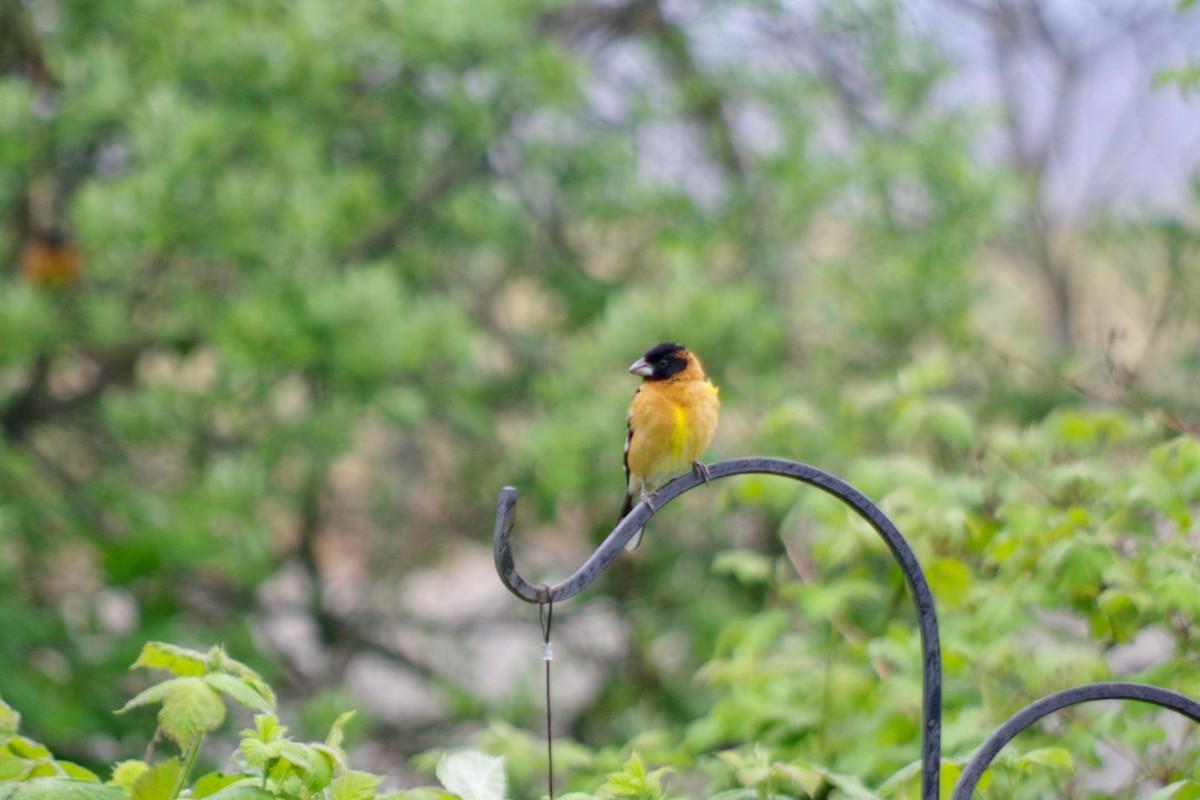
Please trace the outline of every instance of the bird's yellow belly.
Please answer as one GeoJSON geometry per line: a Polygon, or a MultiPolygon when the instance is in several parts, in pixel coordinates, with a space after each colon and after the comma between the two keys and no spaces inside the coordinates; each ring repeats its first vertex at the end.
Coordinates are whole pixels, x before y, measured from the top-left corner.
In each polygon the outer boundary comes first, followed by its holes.
{"type": "Polygon", "coordinates": [[[635,432],[628,457],[631,485],[636,480],[644,480],[648,490],[653,490],[677,476],[687,472],[709,444],[715,430],[718,404],[710,386],[703,384],[695,388],[703,393],[698,397],[687,398],[686,405],[663,397],[655,403],[657,409],[643,409],[651,413],[637,414],[633,421],[635,432]]]}

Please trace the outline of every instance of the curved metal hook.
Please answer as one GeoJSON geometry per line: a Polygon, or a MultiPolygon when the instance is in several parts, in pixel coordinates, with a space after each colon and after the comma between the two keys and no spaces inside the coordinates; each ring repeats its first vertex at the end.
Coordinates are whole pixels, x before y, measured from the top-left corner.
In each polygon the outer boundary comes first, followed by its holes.
{"type": "MultiPolygon", "coordinates": [[[[874,528],[888,546],[905,577],[916,608],[923,652],[922,799],[937,800],[939,790],[942,670],[938,626],[934,601],[923,571],[907,542],[889,518],[863,494],[842,480],[817,468],[789,460],[769,458],[740,458],[715,463],[707,466],[709,480],[749,473],[772,474],[792,478],[817,488],[841,500],[874,528]]],[[[555,585],[535,585],[524,579],[515,567],[511,540],[517,492],[513,487],[503,487],[498,498],[494,545],[495,564],[502,582],[515,595],[529,603],[558,602],[574,596],[589,585],[608,567],[639,528],[675,497],[705,482],[696,472],[689,472],[658,490],[654,497],[656,509],[640,502],[611,533],[587,561],[567,579],[555,585]]]]}
{"type": "Polygon", "coordinates": [[[1154,704],[1175,711],[1200,724],[1200,704],[1186,696],[1161,688],[1143,684],[1119,682],[1102,682],[1071,688],[1037,700],[1012,716],[985,741],[974,754],[956,783],[950,800],[969,800],[984,772],[1002,748],[1015,736],[1042,718],[1067,706],[1092,701],[1113,699],[1132,700],[1154,704]]]}

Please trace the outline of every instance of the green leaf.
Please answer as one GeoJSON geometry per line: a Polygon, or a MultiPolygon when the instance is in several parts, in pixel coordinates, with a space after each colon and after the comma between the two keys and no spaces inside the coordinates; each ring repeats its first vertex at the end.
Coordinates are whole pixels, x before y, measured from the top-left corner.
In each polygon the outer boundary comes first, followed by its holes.
{"type": "Polygon", "coordinates": [[[252,738],[264,743],[274,742],[284,738],[288,730],[287,726],[280,724],[277,717],[271,713],[262,713],[254,716],[255,730],[243,730],[240,735],[246,738],[252,738]]]}
{"type": "Polygon", "coordinates": [[[251,711],[262,713],[274,711],[275,704],[273,695],[264,696],[260,686],[244,677],[222,672],[215,672],[204,675],[203,680],[210,686],[251,711]]]}
{"type": "Polygon", "coordinates": [[[333,777],[334,771],[338,764],[334,756],[324,750],[322,745],[312,745],[289,741],[282,741],[275,744],[278,750],[278,757],[283,764],[291,765],[310,791],[319,791],[328,787],[333,777]]]}
{"type": "Polygon", "coordinates": [[[1046,767],[1053,771],[1074,773],[1074,762],[1071,753],[1066,749],[1059,747],[1047,747],[1029,751],[1016,758],[1013,763],[1022,770],[1028,770],[1034,767],[1046,767]]]}
{"type": "Polygon", "coordinates": [[[191,678],[188,683],[180,685],[165,697],[157,719],[163,731],[182,748],[188,747],[195,739],[216,729],[225,720],[226,708],[219,694],[201,679],[191,678]]]}
{"type": "Polygon", "coordinates": [[[382,780],[381,776],[359,771],[347,771],[335,777],[331,784],[332,800],[371,800],[375,798],[378,787],[382,780]]]}
{"type": "Polygon", "coordinates": [[[20,785],[10,794],[6,795],[6,800],[126,800],[125,791],[120,787],[94,783],[76,781],[54,777],[34,778],[20,785]]]}
{"type": "Polygon", "coordinates": [[[269,703],[269,710],[273,710],[276,705],[276,699],[273,691],[257,672],[241,662],[228,656],[220,646],[214,646],[206,656],[205,665],[208,674],[230,674],[238,677],[249,687],[255,691],[269,703]]]}
{"type": "MultiPolygon", "coordinates": [[[[953,762],[943,759],[941,763],[941,767],[939,779],[940,787],[939,797],[949,798],[955,785],[963,771],[963,767],[953,762]]],[[[983,788],[982,783],[979,788],[983,788]]]]}
{"type": "Polygon", "coordinates": [[[255,729],[241,731],[242,739],[239,746],[249,765],[264,771],[270,761],[279,757],[286,739],[286,726],[281,725],[273,714],[259,714],[254,717],[255,729]]]}
{"type": "MultiPolygon", "coordinates": [[[[757,790],[745,787],[740,787],[717,793],[707,798],[707,800],[760,800],[762,794],[757,790]]],[[[575,797],[590,800],[591,796],[584,794],[575,794],[564,796],[559,800],[567,800],[571,797],[575,797]]],[[[774,794],[773,797],[778,797],[778,794],[774,794]]]]}
{"type": "Polygon", "coordinates": [[[939,558],[930,563],[927,572],[928,582],[939,603],[944,603],[947,607],[956,608],[962,605],[966,598],[971,584],[971,574],[962,562],[955,559],[939,558]]]}
{"type": "Polygon", "coordinates": [[[825,772],[826,779],[838,789],[838,794],[852,800],[880,800],[880,796],[868,789],[856,778],[829,772],[825,772]]]}
{"type": "Polygon", "coordinates": [[[598,791],[598,795],[635,800],[657,800],[665,795],[661,782],[662,776],[670,772],[670,768],[663,768],[647,773],[644,765],[636,752],[624,763],[622,771],[610,773],[606,776],[606,782],[598,791]]]}
{"type": "Polygon", "coordinates": [[[154,764],[137,777],[132,787],[131,800],[171,800],[173,790],[181,769],[179,758],[172,758],[167,760],[154,764]]]}
{"type": "Polygon", "coordinates": [[[8,740],[17,735],[20,723],[21,717],[19,713],[2,700],[0,700],[0,746],[6,744],[8,740]]]}
{"type": "Polygon", "coordinates": [[[466,750],[444,756],[439,762],[436,771],[438,779],[446,789],[466,800],[503,800],[506,792],[506,778],[503,758],[491,756],[472,750],[466,750]]]}
{"type": "Polygon", "coordinates": [[[129,669],[133,669],[141,667],[168,670],[177,676],[198,676],[205,673],[206,655],[197,651],[161,642],[152,642],[145,643],[138,658],[129,669]]]}
{"type": "Polygon", "coordinates": [[[276,795],[264,789],[259,785],[251,781],[244,781],[224,788],[213,794],[207,796],[207,800],[276,800],[276,795]]]}
{"type": "Polygon", "coordinates": [[[24,736],[18,735],[10,740],[8,744],[9,750],[15,755],[23,758],[32,760],[43,759],[51,759],[52,755],[49,749],[34,740],[24,736]]]}
{"type": "Polygon", "coordinates": [[[31,767],[33,762],[17,756],[11,753],[0,752],[0,781],[5,781],[15,779],[20,779],[31,767]]]}
{"type": "Polygon", "coordinates": [[[108,783],[122,787],[128,790],[132,788],[136,779],[150,768],[145,762],[136,760],[124,760],[114,765],[112,772],[112,778],[108,783]]]}
{"type": "Polygon", "coordinates": [[[339,715],[332,725],[325,741],[326,745],[332,748],[340,749],[344,740],[344,731],[345,725],[355,716],[355,711],[351,710],[343,713],[339,715]]]}
{"type": "Polygon", "coordinates": [[[69,777],[78,780],[100,783],[99,775],[80,765],[70,761],[60,760],[56,760],[56,765],[69,777]]]}
{"type": "Polygon", "coordinates": [[[400,796],[405,800],[460,800],[459,796],[447,791],[433,787],[417,787],[403,792],[400,796]]]}
{"type": "Polygon", "coordinates": [[[715,575],[730,575],[740,583],[749,586],[770,583],[774,573],[774,562],[770,557],[747,550],[728,550],[718,553],[713,560],[712,570],[715,575]]]}
{"type": "Polygon", "coordinates": [[[124,713],[136,707],[164,702],[169,695],[185,686],[198,684],[202,685],[201,678],[193,676],[171,678],[151,686],[140,692],[128,701],[122,708],[118,709],[115,713],[119,714],[124,713]]]}
{"type": "Polygon", "coordinates": [[[198,800],[208,797],[239,782],[253,782],[255,779],[239,774],[226,775],[218,772],[213,772],[205,775],[194,782],[192,789],[192,796],[198,800]]]}
{"type": "Polygon", "coordinates": [[[1175,796],[1177,790],[1189,782],[1186,780],[1180,780],[1165,786],[1156,791],[1152,795],[1147,796],[1145,800],[1172,800],[1175,796]]]}
{"type": "Polygon", "coordinates": [[[123,713],[135,707],[157,702],[163,704],[157,717],[164,732],[182,748],[187,747],[195,737],[203,735],[217,728],[225,719],[226,709],[220,695],[206,683],[204,678],[189,676],[169,679],[145,690],[126,703],[117,713],[123,713]]]}

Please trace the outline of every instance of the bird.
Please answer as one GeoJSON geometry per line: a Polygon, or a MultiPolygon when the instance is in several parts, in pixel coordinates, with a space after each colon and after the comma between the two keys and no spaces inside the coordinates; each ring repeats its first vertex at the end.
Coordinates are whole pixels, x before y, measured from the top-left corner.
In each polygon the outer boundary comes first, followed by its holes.
{"type": "MultiPolygon", "coordinates": [[[[684,346],[674,342],[663,342],[652,347],[628,368],[629,372],[644,378],[628,407],[624,460],[626,495],[620,519],[625,519],[638,499],[652,504],[654,491],[692,468],[707,481],[707,469],[698,460],[709,444],[717,428],[719,409],[718,390],[708,379],[699,359],[684,346]]],[[[631,552],[640,544],[643,532],[640,528],[625,546],[631,552]]]]}
{"type": "Polygon", "coordinates": [[[34,285],[55,288],[65,287],[76,282],[79,278],[81,257],[69,234],[61,228],[53,227],[46,231],[36,234],[26,246],[22,256],[22,273],[25,280],[34,285]]]}

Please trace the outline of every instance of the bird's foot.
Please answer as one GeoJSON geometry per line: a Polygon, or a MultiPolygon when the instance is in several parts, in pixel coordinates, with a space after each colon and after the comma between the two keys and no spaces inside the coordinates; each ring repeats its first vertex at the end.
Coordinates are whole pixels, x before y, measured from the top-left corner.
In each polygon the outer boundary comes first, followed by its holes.
{"type": "Polygon", "coordinates": [[[709,483],[710,479],[709,471],[706,465],[698,461],[692,461],[692,468],[705,484],[709,483]]]}
{"type": "Polygon", "coordinates": [[[656,492],[647,492],[644,488],[640,494],[640,499],[653,512],[657,512],[658,508],[656,504],[658,499],[658,496],[656,492]]]}

